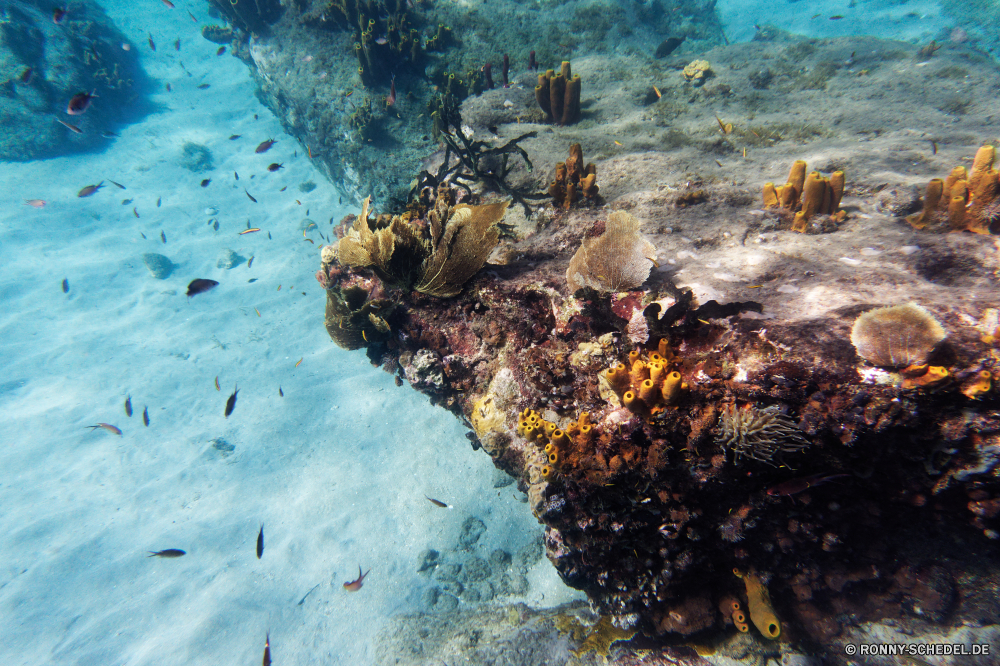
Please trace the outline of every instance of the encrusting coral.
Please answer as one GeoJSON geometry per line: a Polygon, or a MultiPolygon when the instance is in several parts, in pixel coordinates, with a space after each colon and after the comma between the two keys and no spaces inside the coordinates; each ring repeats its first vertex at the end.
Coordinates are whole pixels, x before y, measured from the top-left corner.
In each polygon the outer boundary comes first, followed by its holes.
{"type": "Polygon", "coordinates": [[[571,144],[568,160],[557,163],[555,179],[550,185],[548,191],[555,205],[564,209],[568,209],[582,197],[592,202],[597,200],[599,188],[596,184],[596,166],[592,163],[585,165],[580,144],[571,144]]]}
{"type": "Polygon", "coordinates": [[[482,267],[499,240],[498,224],[506,211],[510,201],[483,205],[451,204],[454,195],[447,186],[440,186],[432,208],[395,215],[382,214],[372,221],[368,217],[370,198],[365,198],[361,215],[356,218],[352,229],[337,245],[336,256],[341,264],[354,267],[370,267],[382,279],[432,296],[451,297],[460,293],[463,284],[482,267]]]}
{"type": "Polygon", "coordinates": [[[852,326],[851,341],[860,357],[877,366],[897,368],[924,364],[938,346],[946,337],[946,332],[938,321],[924,308],[914,303],[878,308],[861,314],[852,326]]]}
{"type": "Polygon", "coordinates": [[[609,216],[603,233],[599,236],[585,239],[571,260],[567,272],[567,281],[573,293],[586,286],[601,292],[611,292],[638,287],[646,280],[655,261],[656,248],[639,233],[640,222],[628,212],[616,211],[609,216]]]}
{"type": "Polygon", "coordinates": [[[803,233],[808,232],[811,218],[818,214],[832,216],[835,222],[841,222],[846,216],[846,212],[838,209],[844,190],[844,171],[836,171],[828,177],[824,177],[817,170],[806,175],[807,165],[805,161],[799,160],[793,163],[787,183],[783,186],[776,186],[771,181],[763,186],[763,198],[765,207],[771,208],[776,207],[794,214],[791,230],[803,233]]]}
{"type": "Polygon", "coordinates": [[[710,63],[706,60],[695,60],[683,68],[682,75],[686,81],[694,83],[696,85],[700,85],[713,75],[710,63]]]}
{"type": "Polygon", "coordinates": [[[571,74],[570,61],[562,61],[560,73],[550,70],[538,75],[538,84],[535,88],[536,101],[546,114],[548,121],[562,125],[566,125],[578,122],[580,115],[580,105],[581,83],[580,76],[571,74]]]}
{"type": "Polygon", "coordinates": [[[964,166],[955,167],[946,179],[935,178],[929,182],[925,194],[923,211],[905,218],[915,229],[965,231],[983,234],[1000,232],[1000,184],[997,170],[992,168],[995,157],[995,149],[991,144],[978,148],[970,174],[964,166]]]}
{"type": "Polygon", "coordinates": [[[645,360],[641,351],[635,350],[629,353],[629,366],[622,362],[603,372],[602,376],[628,410],[644,419],[651,419],[663,411],[665,407],[675,404],[688,386],[677,370],[670,370],[670,364],[674,359],[668,347],[666,339],[660,339],[658,351],[647,353],[645,360]]]}

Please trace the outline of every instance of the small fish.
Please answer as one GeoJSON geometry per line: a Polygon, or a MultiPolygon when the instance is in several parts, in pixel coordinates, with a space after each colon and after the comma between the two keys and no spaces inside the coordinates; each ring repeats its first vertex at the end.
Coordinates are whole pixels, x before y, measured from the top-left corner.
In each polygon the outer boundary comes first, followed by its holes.
{"type": "Polygon", "coordinates": [[[282,192],[286,191],[287,187],[288,186],[284,186],[278,191],[282,192]]]}
{"type": "Polygon", "coordinates": [[[60,123],[75,133],[82,134],[83,132],[79,127],[66,122],[59,119],[55,119],[60,123]]]}
{"type": "Polygon", "coordinates": [[[794,479],[779,484],[767,489],[767,495],[774,497],[791,497],[796,494],[815,486],[838,478],[843,478],[849,476],[848,474],[835,474],[829,475],[817,474],[810,476],[794,479]]]}
{"type": "Polygon", "coordinates": [[[937,153],[938,147],[936,141],[932,140],[930,140],[930,142],[932,146],[932,154],[936,155],[937,153]]]}
{"type": "Polygon", "coordinates": [[[829,20],[840,20],[844,18],[846,18],[842,15],[835,15],[830,17],[829,16],[829,20]]]}
{"type": "Polygon", "coordinates": [[[151,35],[151,33],[148,33],[148,44],[152,51],[156,52],[156,46],[151,35]]]}
{"type": "Polygon", "coordinates": [[[242,137],[241,136],[241,135],[236,134],[229,136],[229,140],[236,140],[242,137]]]}
{"type": "Polygon", "coordinates": [[[150,423],[148,412],[148,407],[144,405],[143,417],[143,421],[145,426],[148,427],[150,423]]]}
{"type": "Polygon", "coordinates": [[[189,283],[186,295],[189,297],[207,292],[220,284],[215,280],[198,278],[189,283]]]}
{"type": "Polygon", "coordinates": [[[272,163],[266,168],[270,172],[275,172],[283,168],[283,164],[279,163],[272,163]]]}
{"type": "Polygon", "coordinates": [[[112,184],[121,189],[127,189],[125,186],[112,180],[109,180],[112,184]]]}
{"type": "Polygon", "coordinates": [[[141,235],[143,239],[147,239],[147,238],[143,232],[140,232],[140,236],[141,235]]]}
{"type": "Polygon", "coordinates": [[[436,506],[443,508],[451,508],[449,505],[439,500],[430,497],[425,494],[424,497],[436,506]]]}
{"type": "Polygon", "coordinates": [[[161,207],[161,197],[158,197],[157,200],[156,206],[157,208],[161,207]]]}
{"type": "Polygon", "coordinates": [[[257,538],[256,547],[256,554],[258,559],[261,559],[264,549],[263,522],[262,524],[257,538]]]}
{"type": "Polygon", "coordinates": [[[167,550],[155,551],[147,551],[151,554],[147,557],[177,558],[182,556],[186,554],[185,550],[175,549],[165,549],[167,550]]]}
{"type": "Polygon", "coordinates": [[[266,635],[266,640],[264,652],[263,657],[263,666],[271,666],[271,657],[269,641],[269,631],[266,635]]]}
{"type": "Polygon", "coordinates": [[[93,98],[97,97],[96,90],[89,93],[85,91],[79,92],[71,98],[67,105],[66,113],[69,115],[82,115],[90,106],[93,98]]]}
{"type": "Polygon", "coordinates": [[[258,228],[251,228],[240,232],[239,233],[238,235],[243,235],[260,231],[260,229],[258,228]]]}
{"type": "Polygon", "coordinates": [[[223,56],[226,51],[226,46],[220,46],[217,51],[216,54],[218,56],[223,56]]]}
{"type": "Polygon", "coordinates": [[[29,200],[25,200],[25,204],[35,208],[42,208],[48,204],[45,200],[37,199],[31,199],[29,200]]]}
{"type": "Polygon", "coordinates": [[[236,181],[239,181],[239,177],[238,172],[234,171],[234,176],[236,181]]]}
{"type": "Polygon", "coordinates": [[[202,188],[206,188],[211,183],[211,179],[203,179],[200,184],[202,188]]]}
{"type": "Polygon", "coordinates": [[[247,266],[249,268],[251,267],[254,259],[254,256],[251,256],[248,261],[247,266]]]}
{"type": "Polygon", "coordinates": [[[174,41],[175,50],[179,52],[181,43],[179,39],[179,38],[174,41]]]}
{"type": "Polygon", "coordinates": [[[714,160],[716,164],[720,167],[723,167],[723,164],[718,160],[714,160]]]}
{"type": "Polygon", "coordinates": [[[131,51],[131,46],[128,42],[123,42],[121,46],[123,50],[128,51],[126,52],[131,51]]]}
{"type": "Polygon", "coordinates": [[[140,216],[137,211],[137,207],[134,207],[133,210],[134,215],[136,218],[140,218],[140,216]]]}
{"type": "Polygon", "coordinates": [[[117,138],[121,136],[116,133],[109,130],[105,130],[100,134],[104,138],[117,138]]]}
{"type": "Polygon", "coordinates": [[[62,282],[62,289],[64,294],[69,292],[70,287],[69,285],[68,278],[64,278],[62,282]]]}
{"type": "Polygon", "coordinates": [[[276,140],[268,139],[258,145],[254,152],[258,154],[266,152],[276,143],[276,140]]]}
{"type": "Polygon", "coordinates": [[[190,17],[193,22],[197,23],[197,20],[195,16],[189,11],[188,12],[188,13],[190,17]]]}
{"type": "Polygon", "coordinates": [[[233,412],[236,404],[238,391],[238,386],[228,399],[226,405],[224,415],[227,419],[233,412]]]}
{"type": "Polygon", "coordinates": [[[107,431],[122,437],[122,431],[117,427],[113,425],[106,423],[102,422],[92,426],[87,426],[94,430],[100,428],[107,430],[107,431]]]}
{"type": "Polygon", "coordinates": [[[165,234],[165,233],[162,229],[161,231],[161,239],[164,244],[167,244],[167,240],[165,234]]]}
{"type": "Polygon", "coordinates": [[[310,62],[315,58],[311,55],[307,55],[301,59],[301,62],[306,63],[310,62]]]}
{"type": "Polygon", "coordinates": [[[661,93],[655,85],[652,88],[658,99],[662,98],[662,94],[661,93]]]}
{"type": "Polygon", "coordinates": [[[619,146],[623,146],[623,144],[616,140],[615,139],[614,143],[619,146]]]}
{"type": "Polygon", "coordinates": [[[299,200],[295,200],[295,203],[298,205],[302,205],[300,201],[299,200]]]}
{"type": "Polygon", "coordinates": [[[389,107],[394,105],[396,101],[396,92],[394,80],[394,74],[391,80],[390,88],[390,92],[386,99],[386,106],[389,107]]]}
{"type": "Polygon", "coordinates": [[[215,381],[215,387],[217,391],[221,391],[221,388],[218,376],[216,376],[215,381]]]}
{"type": "Polygon", "coordinates": [[[162,0],[163,4],[169,8],[171,9],[175,8],[175,7],[174,3],[169,0],[162,0]]]}
{"type": "Polygon", "coordinates": [[[312,243],[310,244],[315,244],[315,243],[312,239],[308,238],[306,238],[303,240],[312,243]]]}
{"type": "Polygon", "coordinates": [[[103,180],[97,185],[89,185],[81,189],[78,193],[78,198],[88,197],[94,194],[103,187],[103,180]]]}
{"type": "Polygon", "coordinates": [[[359,566],[359,578],[353,581],[343,583],[344,589],[350,592],[354,592],[360,590],[363,585],[363,581],[366,576],[370,573],[371,569],[369,571],[362,574],[360,564],[359,566]]]}
{"type": "Polygon", "coordinates": [[[284,397],[284,394],[282,389],[279,385],[279,395],[280,397],[284,397]]]}
{"type": "Polygon", "coordinates": [[[268,232],[268,239],[270,240],[272,239],[271,234],[272,233],[268,232]]]}
{"type": "Polygon", "coordinates": [[[304,356],[298,360],[294,367],[297,368],[301,364],[304,359],[304,356]]]}
{"type": "Polygon", "coordinates": [[[199,85],[198,84],[197,88],[202,90],[207,89],[211,86],[207,83],[203,83],[199,85]]]}
{"type": "Polygon", "coordinates": [[[61,24],[65,17],[69,9],[65,8],[56,7],[53,11],[52,15],[52,19],[55,24],[61,24]]]}
{"type": "Polygon", "coordinates": [[[29,84],[32,79],[33,75],[33,68],[27,67],[18,78],[22,84],[29,84]]]}
{"type": "Polygon", "coordinates": [[[124,405],[125,412],[129,418],[133,415],[133,412],[130,395],[128,395],[124,405]]]}
{"type": "Polygon", "coordinates": [[[257,201],[245,188],[245,192],[248,197],[252,202],[257,203],[257,201]]]}

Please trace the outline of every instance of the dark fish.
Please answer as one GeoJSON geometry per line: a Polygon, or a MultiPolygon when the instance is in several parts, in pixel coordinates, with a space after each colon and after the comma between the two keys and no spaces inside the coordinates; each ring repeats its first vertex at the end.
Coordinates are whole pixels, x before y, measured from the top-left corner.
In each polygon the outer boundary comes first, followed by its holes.
{"type": "Polygon", "coordinates": [[[141,235],[143,239],[147,239],[147,238],[143,232],[140,232],[140,236],[141,235]]]}
{"type": "Polygon", "coordinates": [[[140,216],[137,211],[137,207],[133,207],[133,212],[136,218],[140,218],[140,216]]]}
{"type": "Polygon", "coordinates": [[[239,177],[238,172],[234,171],[234,176],[236,181],[239,181],[239,177]]]}
{"type": "Polygon", "coordinates": [[[242,135],[231,135],[229,138],[229,140],[236,140],[242,137],[240,136],[242,135]]]}
{"type": "Polygon", "coordinates": [[[150,423],[148,412],[148,407],[144,406],[143,417],[143,421],[145,426],[148,427],[150,423]]]}
{"type": "Polygon", "coordinates": [[[392,76],[390,87],[390,92],[386,99],[386,106],[388,107],[394,105],[396,100],[396,92],[394,80],[394,75],[392,76]]]}
{"type": "Polygon", "coordinates": [[[834,474],[824,475],[823,473],[814,475],[790,480],[774,486],[767,489],[767,495],[774,497],[791,497],[796,494],[815,486],[839,478],[844,478],[850,475],[845,474],[834,474]]]}
{"type": "Polygon", "coordinates": [[[932,140],[930,140],[932,147],[933,154],[936,155],[938,147],[936,141],[932,140]]]}
{"type": "Polygon", "coordinates": [[[233,413],[236,404],[238,391],[238,386],[234,391],[234,392],[227,400],[224,416],[227,418],[233,413]]]}
{"type": "Polygon", "coordinates": [[[112,184],[121,189],[127,189],[125,186],[112,180],[109,180],[112,184]]]}
{"type": "Polygon", "coordinates": [[[269,139],[259,144],[255,150],[255,153],[263,153],[269,150],[276,142],[274,139],[269,139]]]}
{"type": "Polygon", "coordinates": [[[190,17],[193,22],[197,23],[197,20],[195,16],[189,11],[188,12],[188,13],[190,17]]]}
{"type": "Polygon", "coordinates": [[[200,184],[202,188],[208,187],[211,181],[211,179],[203,179],[200,184]]]}
{"type": "Polygon", "coordinates": [[[269,631],[266,636],[266,640],[264,653],[263,658],[263,666],[271,666],[271,656],[269,642],[269,631]]]}
{"type": "Polygon", "coordinates": [[[93,98],[97,97],[96,90],[89,93],[85,91],[78,93],[71,98],[67,105],[66,113],[70,115],[81,115],[88,109],[91,104],[93,98]]]}
{"type": "Polygon", "coordinates": [[[259,278],[252,278],[248,280],[248,283],[253,283],[259,280],[257,279],[259,278]]]}
{"type": "Polygon", "coordinates": [[[248,261],[247,266],[249,268],[251,267],[254,259],[254,256],[251,256],[248,261]]]}
{"type": "Polygon", "coordinates": [[[167,92],[171,92],[172,90],[171,85],[168,81],[165,85],[165,88],[167,92]]]}
{"type": "Polygon", "coordinates": [[[122,432],[120,429],[113,425],[105,423],[99,423],[89,427],[93,430],[100,428],[104,429],[110,432],[119,436],[122,436],[122,432]]]}
{"type": "Polygon", "coordinates": [[[256,547],[256,554],[258,559],[261,559],[264,549],[263,523],[260,528],[259,534],[257,538],[256,547]]]}
{"type": "Polygon", "coordinates": [[[101,134],[103,138],[115,138],[119,137],[119,135],[113,132],[108,130],[104,130],[101,134]]]}
{"type": "Polygon", "coordinates": [[[156,204],[157,208],[161,207],[161,199],[162,198],[158,197],[157,202],[156,204]]]}
{"type": "Polygon", "coordinates": [[[155,52],[156,50],[156,46],[152,38],[151,33],[148,33],[148,43],[151,50],[155,52]]]}
{"type": "Polygon", "coordinates": [[[271,234],[272,233],[268,232],[268,239],[270,240],[272,239],[271,234]]]}
{"type": "Polygon", "coordinates": [[[342,583],[345,590],[352,592],[360,590],[363,584],[363,579],[369,574],[371,570],[362,574],[360,564],[359,567],[359,578],[353,581],[342,583]]]}
{"type": "Polygon", "coordinates": [[[175,558],[180,557],[186,554],[185,550],[175,549],[168,549],[154,552],[152,551],[147,551],[150,553],[149,557],[175,558]]]}
{"type": "Polygon", "coordinates": [[[846,17],[842,16],[843,15],[835,15],[830,17],[829,16],[830,20],[840,20],[846,17]]]}
{"type": "Polygon", "coordinates": [[[122,200],[121,204],[123,205],[127,205],[133,202],[133,199],[131,198],[127,199],[122,200]]]}
{"type": "Polygon", "coordinates": [[[279,385],[279,396],[282,397],[284,396],[284,394],[282,389],[279,385]]]}
{"type": "Polygon", "coordinates": [[[288,186],[283,186],[285,187],[282,187],[280,191],[282,192],[286,191],[287,187],[288,186]]]}
{"type": "Polygon", "coordinates": [[[174,44],[175,48],[176,51],[180,51],[180,42],[179,38],[177,39],[176,39],[174,44]]]}
{"type": "Polygon", "coordinates": [[[161,230],[161,239],[164,244],[168,243],[165,235],[165,232],[161,230]]]}
{"type": "Polygon", "coordinates": [[[78,197],[80,198],[92,196],[94,194],[103,187],[103,180],[97,185],[89,185],[81,189],[78,193],[78,197]]]}
{"type": "Polygon", "coordinates": [[[658,46],[654,54],[656,58],[663,58],[668,56],[676,50],[684,41],[684,37],[669,37],[658,46]]]}
{"type": "Polygon", "coordinates": [[[308,592],[306,594],[300,601],[297,605],[302,605],[308,596],[320,586],[320,584],[318,584],[315,586],[308,592]]]}
{"type": "Polygon", "coordinates": [[[219,283],[215,280],[198,278],[189,283],[186,295],[189,297],[206,292],[216,287],[219,283]]]}
{"type": "Polygon", "coordinates": [[[245,188],[245,192],[248,197],[252,202],[257,203],[257,201],[253,196],[249,194],[249,193],[245,188]]]}
{"type": "Polygon", "coordinates": [[[210,87],[210,84],[206,83],[205,83],[198,85],[197,88],[202,90],[207,89],[210,87]]]}
{"type": "Polygon", "coordinates": [[[75,133],[82,134],[83,132],[79,127],[66,122],[59,119],[55,119],[60,123],[75,133]]]}
{"type": "Polygon", "coordinates": [[[220,385],[218,376],[216,376],[215,381],[215,386],[217,391],[221,391],[221,387],[220,385]]]}
{"type": "Polygon", "coordinates": [[[130,395],[128,395],[124,405],[125,412],[129,418],[133,415],[133,412],[130,395]]]}
{"type": "Polygon", "coordinates": [[[53,11],[52,17],[54,24],[60,24],[64,19],[67,13],[67,9],[65,8],[56,7],[53,11]]]}
{"type": "Polygon", "coordinates": [[[275,172],[283,168],[283,164],[277,163],[271,163],[267,168],[269,172],[275,172]]]}
{"type": "Polygon", "coordinates": [[[222,56],[226,51],[226,47],[224,46],[220,46],[217,51],[216,55],[218,56],[222,56]]]}
{"type": "Polygon", "coordinates": [[[169,8],[171,9],[175,8],[175,7],[174,3],[169,0],[162,0],[163,4],[164,4],[169,8]]]}
{"type": "Polygon", "coordinates": [[[22,72],[19,79],[22,84],[29,84],[32,79],[33,75],[33,68],[29,67],[22,72]]]}
{"type": "Polygon", "coordinates": [[[62,287],[63,293],[68,293],[70,288],[69,285],[68,278],[64,278],[62,282],[62,287]]]}
{"type": "Polygon", "coordinates": [[[449,505],[439,500],[428,497],[425,493],[425,498],[427,499],[436,506],[443,508],[450,508],[449,505]]]}

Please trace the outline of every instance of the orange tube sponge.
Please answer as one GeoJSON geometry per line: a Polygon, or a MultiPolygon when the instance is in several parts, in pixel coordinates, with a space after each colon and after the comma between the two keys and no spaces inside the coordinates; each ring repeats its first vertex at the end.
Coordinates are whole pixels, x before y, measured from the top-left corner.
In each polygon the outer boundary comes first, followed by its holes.
{"type": "Polygon", "coordinates": [[[942,179],[934,178],[928,184],[924,199],[924,207],[922,212],[911,215],[906,218],[912,227],[919,230],[924,228],[933,221],[933,216],[942,198],[945,188],[945,183],[942,179]]]}
{"type": "Polygon", "coordinates": [[[976,374],[975,379],[970,383],[963,387],[961,391],[967,398],[974,399],[978,399],[984,394],[989,392],[991,388],[992,376],[989,370],[982,370],[976,374]]]}
{"type": "Polygon", "coordinates": [[[751,620],[764,637],[774,640],[780,636],[781,624],[774,612],[767,589],[759,577],[752,573],[743,573],[734,569],[734,573],[744,581],[748,600],[748,610],[751,620]]]}
{"type": "Polygon", "coordinates": [[[633,390],[628,390],[622,397],[622,402],[627,409],[643,418],[647,418],[651,415],[647,406],[633,390]]]}
{"type": "Polygon", "coordinates": [[[562,449],[571,445],[571,441],[568,435],[562,429],[556,429],[552,434],[550,438],[550,444],[558,449],[562,449]]]}
{"type": "Polygon", "coordinates": [[[616,393],[620,394],[629,388],[630,379],[628,371],[626,367],[623,363],[619,363],[614,367],[606,371],[604,375],[609,384],[616,393]]]}
{"type": "Polygon", "coordinates": [[[581,446],[586,446],[592,441],[594,434],[594,430],[592,425],[586,424],[579,427],[579,434],[576,440],[577,444],[581,446]]]}
{"type": "Polygon", "coordinates": [[[650,378],[649,370],[645,362],[641,360],[636,360],[632,365],[630,373],[630,378],[632,386],[639,386],[644,380],[650,378]]]}
{"type": "Polygon", "coordinates": [[[661,362],[650,363],[649,369],[650,373],[650,379],[657,385],[661,384],[666,373],[666,365],[661,362]]]}
{"type": "Polygon", "coordinates": [[[659,392],[659,385],[651,378],[643,381],[638,388],[638,393],[639,397],[647,407],[652,407],[658,404],[661,400],[661,396],[659,392]]]}
{"type": "Polygon", "coordinates": [[[669,349],[669,343],[667,339],[661,338],[658,343],[657,353],[665,359],[670,359],[671,355],[669,349]]]}
{"type": "Polygon", "coordinates": [[[662,395],[663,401],[667,404],[673,404],[679,397],[683,387],[682,377],[679,372],[673,370],[666,378],[663,384],[662,391],[662,395]]]}

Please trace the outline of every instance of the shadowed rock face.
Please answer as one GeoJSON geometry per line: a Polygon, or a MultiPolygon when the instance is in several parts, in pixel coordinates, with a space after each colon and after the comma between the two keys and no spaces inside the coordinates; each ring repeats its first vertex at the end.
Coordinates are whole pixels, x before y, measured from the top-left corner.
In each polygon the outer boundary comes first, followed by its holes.
{"type": "Polygon", "coordinates": [[[129,42],[115,27],[99,5],[89,0],[74,3],[58,24],[53,21],[53,3],[24,0],[14,0],[4,5],[8,22],[1,24],[0,61],[5,63],[6,82],[0,95],[0,114],[4,119],[4,130],[0,135],[0,159],[15,161],[50,157],[103,148],[110,139],[102,138],[102,130],[115,130],[121,124],[138,120],[152,108],[141,99],[153,86],[139,63],[138,48],[135,44],[127,51],[121,47],[129,42]],[[66,115],[66,107],[71,98],[82,91],[96,92],[97,96],[83,115],[66,115]],[[78,134],[58,123],[57,119],[76,125],[82,132],[78,134]]]}

